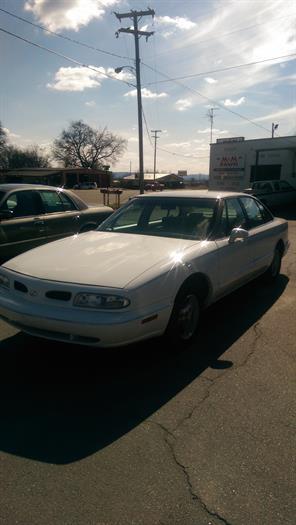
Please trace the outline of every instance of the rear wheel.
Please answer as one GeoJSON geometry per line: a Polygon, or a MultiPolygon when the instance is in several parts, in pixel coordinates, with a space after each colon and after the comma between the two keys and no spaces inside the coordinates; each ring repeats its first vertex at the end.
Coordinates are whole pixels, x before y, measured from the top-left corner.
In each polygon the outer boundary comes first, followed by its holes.
{"type": "Polygon", "coordinates": [[[190,287],[185,285],[179,292],[176,298],[170,320],[165,335],[171,345],[172,343],[174,347],[181,347],[188,346],[194,339],[196,335],[200,316],[200,300],[198,294],[195,290],[190,289],[190,287]]]}
{"type": "Polygon", "coordinates": [[[265,281],[271,283],[275,281],[275,280],[278,276],[280,272],[281,266],[282,254],[280,248],[277,246],[275,249],[273,259],[271,264],[267,271],[266,271],[264,275],[265,281]]]}

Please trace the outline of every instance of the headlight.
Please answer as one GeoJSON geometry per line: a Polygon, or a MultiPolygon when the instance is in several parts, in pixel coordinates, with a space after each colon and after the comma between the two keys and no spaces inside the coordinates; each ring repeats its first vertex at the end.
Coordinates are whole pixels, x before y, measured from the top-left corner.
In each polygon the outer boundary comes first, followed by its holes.
{"type": "Polygon", "coordinates": [[[0,287],[7,289],[11,288],[10,287],[10,281],[8,277],[2,273],[0,271],[0,287]]]}
{"type": "Polygon", "coordinates": [[[100,294],[90,293],[80,293],[75,296],[74,302],[74,306],[90,308],[101,309],[119,309],[127,307],[130,303],[130,300],[124,297],[115,295],[100,294]]]}

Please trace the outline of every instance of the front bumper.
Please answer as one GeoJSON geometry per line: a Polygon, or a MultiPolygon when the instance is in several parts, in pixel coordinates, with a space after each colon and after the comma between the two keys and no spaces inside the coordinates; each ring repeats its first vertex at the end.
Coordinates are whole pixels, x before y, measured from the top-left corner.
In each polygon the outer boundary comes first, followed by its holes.
{"type": "Polygon", "coordinates": [[[9,324],[31,335],[53,340],[100,347],[112,347],[125,345],[164,334],[171,312],[171,305],[165,304],[159,304],[152,307],[142,308],[138,311],[107,312],[84,310],[75,307],[63,308],[38,304],[22,300],[8,292],[1,293],[0,300],[0,318],[9,324]]]}

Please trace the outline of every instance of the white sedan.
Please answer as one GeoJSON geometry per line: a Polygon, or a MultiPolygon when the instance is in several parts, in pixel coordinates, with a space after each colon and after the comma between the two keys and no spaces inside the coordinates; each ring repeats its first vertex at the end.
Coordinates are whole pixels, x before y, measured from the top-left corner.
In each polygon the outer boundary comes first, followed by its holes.
{"type": "Polygon", "coordinates": [[[196,333],[201,309],[263,273],[272,282],[279,273],[282,259],[288,248],[288,226],[285,220],[276,218],[254,197],[238,193],[190,191],[184,190],[137,196],[104,221],[97,230],[59,240],[32,250],[10,260],[0,267],[0,318],[28,334],[55,340],[100,347],[119,346],[165,334],[177,345],[191,342],[196,333]]]}

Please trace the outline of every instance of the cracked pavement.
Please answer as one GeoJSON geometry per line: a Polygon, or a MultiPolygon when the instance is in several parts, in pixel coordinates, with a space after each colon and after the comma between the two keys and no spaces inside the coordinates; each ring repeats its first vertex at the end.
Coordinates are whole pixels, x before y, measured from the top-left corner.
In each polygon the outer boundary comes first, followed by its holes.
{"type": "Polygon", "coordinates": [[[175,356],[155,341],[125,349],[102,352],[38,340],[23,335],[0,322],[1,395],[0,430],[0,522],[6,525],[245,525],[295,525],[295,435],[296,267],[296,220],[289,220],[291,250],[283,262],[282,273],[275,288],[254,282],[213,306],[204,314],[196,346],[186,354],[175,356]]]}

